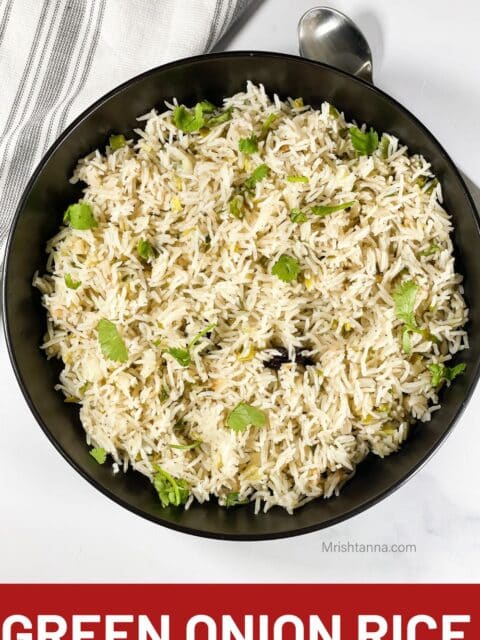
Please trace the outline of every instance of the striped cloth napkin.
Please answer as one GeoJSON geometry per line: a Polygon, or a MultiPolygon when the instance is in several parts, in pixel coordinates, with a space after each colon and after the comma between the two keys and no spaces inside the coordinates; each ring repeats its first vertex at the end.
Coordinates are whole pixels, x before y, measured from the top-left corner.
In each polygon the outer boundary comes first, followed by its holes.
{"type": "Polygon", "coordinates": [[[92,102],[125,80],[148,69],[171,60],[210,51],[251,0],[0,0],[0,75],[2,87],[0,106],[0,246],[4,243],[14,211],[26,182],[44,153],[69,123],[92,102]]]}

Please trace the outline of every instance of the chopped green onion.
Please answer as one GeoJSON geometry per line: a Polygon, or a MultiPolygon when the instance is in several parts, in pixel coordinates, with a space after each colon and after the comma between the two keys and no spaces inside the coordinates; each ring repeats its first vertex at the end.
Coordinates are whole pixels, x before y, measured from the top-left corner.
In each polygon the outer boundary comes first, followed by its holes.
{"type": "Polygon", "coordinates": [[[419,253],[422,256],[428,257],[436,253],[437,252],[441,251],[441,247],[433,243],[427,249],[419,253]]]}
{"type": "Polygon", "coordinates": [[[407,327],[405,327],[402,334],[402,347],[404,351],[407,355],[411,355],[411,344],[410,335],[411,331],[412,330],[407,327]]]}
{"type": "Polygon", "coordinates": [[[287,177],[287,182],[294,183],[307,183],[309,182],[309,178],[305,176],[300,176],[302,175],[296,176],[292,175],[287,177]]]}
{"type": "Polygon", "coordinates": [[[210,332],[212,331],[212,329],[216,327],[216,323],[211,323],[206,326],[206,327],[196,334],[189,344],[189,349],[191,349],[197,344],[199,340],[210,332]]]}
{"type": "Polygon", "coordinates": [[[186,367],[190,365],[191,361],[191,357],[190,353],[188,349],[171,347],[166,352],[173,357],[181,366],[186,367]]]}
{"type": "Polygon", "coordinates": [[[126,144],[126,140],[123,134],[116,134],[118,135],[114,135],[110,136],[109,141],[110,150],[115,151],[125,146],[126,144]]]}
{"type": "Polygon", "coordinates": [[[229,205],[229,211],[232,216],[241,220],[244,216],[244,200],[242,196],[236,195],[230,200],[229,205]]]}
{"type": "Polygon", "coordinates": [[[95,459],[98,464],[104,464],[106,460],[107,456],[107,453],[105,449],[96,447],[97,448],[92,448],[89,452],[91,456],[95,459]]]}
{"type": "Polygon", "coordinates": [[[431,194],[436,186],[438,185],[438,179],[432,176],[419,176],[416,181],[416,183],[420,188],[420,189],[425,191],[426,194],[431,194]]]}
{"type": "Polygon", "coordinates": [[[389,136],[385,134],[383,134],[380,143],[380,155],[382,159],[387,159],[389,155],[390,141],[389,136]]]}
{"type": "Polygon", "coordinates": [[[299,208],[295,208],[291,210],[290,217],[291,221],[299,224],[307,221],[309,219],[308,218],[307,214],[300,209],[299,208]]]}
{"type": "Polygon", "coordinates": [[[154,256],[154,251],[153,247],[149,241],[142,238],[138,241],[137,249],[139,256],[144,260],[148,260],[149,258],[154,256]]]}
{"type": "Polygon", "coordinates": [[[208,117],[205,122],[205,126],[209,128],[213,128],[213,127],[224,123],[230,120],[232,116],[233,109],[230,106],[229,108],[221,112],[214,116],[208,117]]]}
{"type": "Polygon", "coordinates": [[[251,192],[255,190],[255,185],[260,181],[267,177],[270,171],[269,167],[265,164],[261,164],[255,169],[249,178],[245,181],[244,185],[247,190],[251,192]]]}
{"type": "Polygon", "coordinates": [[[169,447],[173,449],[181,450],[186,451],[192,450],[196,448],[203,443],[202,442],[201,440],[197,440],[188,445],[174,444],[170,444],[169,447]]]}
{"type": "Polygon", "coordinates": [[[168,387],[167,386],[163,386],[158,396],[160,403],[163,404],[168,400],[170,395],[170,391],[168,387]]]}
{"type": "Polygon", "coordinates": [[[336,212],[347,209],[353,206],[356,201],[348,201],[350,202],[342,203],[337,205],[333,205],[313,206],[310,211],[315,215],[321,217],[325,217],[330,214],[336,212]]]}
{"type": "Polygon", "coordinates": [[[349,129],[350,138],[354,149],[359,155],[371,155],[378,147],[379,141],[377,132],[371,128],[369,132],[363,132],[357,127],[354,126],[349,129]]]}
{"type": "Polygon", "coordinates": [[[329,115],[334,118],[337,119],[340,117],[340,113],[334,105],[330,104],[329,105],[329,115]]]}
{"type": "Polygon", "coordinates": [[[67,273],[64,277],[65,285],[66,283],[67,288],[75,290],[81,285],[81,281],[74,281],[71,275],[67,273]]]}
{"type": "Polygon", "coordinates": [[[274,123],[278,118],[279,114],[275,113],[271,113],[266,119],[263,124],[261,129],[262,137],[265,137],[268,132],[272,127],[274,123]]]}
{"type": "Polygon", "coordinates": [[[80,388],[79,390],[82,395],[84,395],[87,390],[90,386],[90,382],[88,381],[86,381],[80,388]]]}
{"type": "Polygon", "coordinates": [[[137,247],[138,254],[143,260],[147,260],[155,255],[153,248],[149,241],[142,238],[139,239],[137,247]]]}

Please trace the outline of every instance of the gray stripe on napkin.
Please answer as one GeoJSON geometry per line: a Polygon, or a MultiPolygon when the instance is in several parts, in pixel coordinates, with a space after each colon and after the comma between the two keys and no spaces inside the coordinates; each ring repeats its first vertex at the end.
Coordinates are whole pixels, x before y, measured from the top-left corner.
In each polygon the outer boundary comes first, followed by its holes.
{"type": "MultiPolygon", "coordinates": [[[[32,62],[36,54],[41,42],[40,35],[44,26],[45,18],[51,0],[44,0],[42,10],[33,39],[32,44],[26,64],[15,96],[13,105],[8,117],[1,139],[5,140],[6,135],[11,127],[15,118],[23,96],[27,88],[28,84],[27,80],[34,71],[32,67],[32,62]]],[[[11,131],[3,157],[2,165],[0,167],[0,175],[2,175],[2,170],[8,154],[9,142],[15,133],[18,127],[11,131]]],[[[49,42],[51,31],[51,27],[43,44],[42,54],[44,54],[49,42]]],[[[34,85],[31,86],[29,97],[30,99],[34,85]]],[[[38,68],[34,73],[38,76],[38,68]]],[[[22,115],[25,115],[25,106],[22,115]]],[[[30,102],[26,100],[26,105],[30,102]]]]}
{"type": "MultiPolygon", "coordinates": [[[[37,78],[39,74],[39,69],[33,69],[32,64],[42,41],[41,36],[50,5],[50,0],[44,0],[41,13],[37,25],[27,61],[19,83],[12,107],[9,113],[5,127],[0,137],[0,149],[2,152],[0,160],[0,181],[5,174],[5,170],[10,158],[9,150],[22,121],[34,90],[37,78]],[[24,104],[24,107],[16,126],[13,126],[19,109],[28,86],[30,77],[34,72],[34,76],[27,99],[24,104]]],[[[7,224],[13,214],[13,208],[8,208],[4,198],[0,183],[0,246],[8,232],[7,224]]],[[[43,60],[45,52],[49,44],[52,30],[51,22],[46,35],[43,39],[43,45],[40,59],[43,60]]],[[[7,184],[4,180],[3,193],[7,184]]]]}
{"type": "Polygon", "coordinates": [[[8,0],[0,24],[0,45],[2,40],[10,17],[13,0],[8,0]]]}
{"type": "MultiPolygon", "coordinates": [[[[47,150],[50,145],[50,142],[52,138],[52,128],[54,127],[55,115],[65,102],[73,88],[79,71],[77,63],[73,67],[73,72],[70,76],[68,86],[65,92],[65,95],[62,100],[59,100],[60,96],[60,92],[59,91],[57,104],[55,106],[55,114],[50,117],[46,134],[44,137],[44,142],[42,150],[42,154],[47,150]]],[[[92,21],[92,16],[94,12],[95,3],[90,3],[90,12],[88,16],[88,21],[86,30],[86,34],[88,34],[89,27],[92,21]]],[[[75,41],[71,43],[72,49],[73,50],[80,34],[78,33],[75,41]]],[[[58,132],[58,126],[54,129],[58,132]]],[[[63,83],[63,88],[65,87],[65,83],[63,83]]]]}
{"type": "Polygon", "coordinates": [[[216,39],[216,34],[218,30],[218,26],[222,4],[224,0],[216,0],[216,3],[209,34],[207,40],[205,47],[208,52],[213,45],[216,39]]]}
{"type": "Polygon", "coordinates": [[[240,15],[242,14],[249,4],[250,4],[251,0],[237,0],[234,10],[233,16],[232,18],[232,22],[235,22],[240,15]]]}
{"type": "Polygon", "coordinates": [[[227,8],[224,15],[222,24],[216,39],[219,40],[224,34],[232,22],[234,13],[235,5],[233,4],[233,0],[228,0],[227,8]]]}
{"type": "MultiPolygon", "coordinates": [[[[45,73],[40,86],[32,113],[23,126],[12,154],[3,195],[3,207],[9,215],[13,212],[19,192],[23,187],[37,159],[39,154],[32,152],[37,150],[45,120],[59,96],[68,78],[68,70],[72,55],[85,14],[85,3],[81,0],[72,0],[65,4],[45,73]]],[[[0,243],[5,232],[3,228],[0,233],[0,243]]]]}
{"type": "MultiPolygon", "coordinates": [[[[76,88],[72,82],[68,91],[67,98],[58,124],[56,136],[60,135],[65,127],[69,110],[74,100],[78,95],[84,86],[89,74],[96,49],[98,45],[100,30],[103,22],[105,10],[105,0],[99,0],[96,5],[91,4],[93,8],[99,7],[95,17],[93,11],[91,12],[87,29],[87,33],[86,40],[90,39],[91,26],[93,25],[93,34],[91,37],[90,44],[83,68],[81,70],[80,78],[76,88]]],[[[73,80],[78,76],[79,67],[75,64],[75,74],[73,80]]]]}

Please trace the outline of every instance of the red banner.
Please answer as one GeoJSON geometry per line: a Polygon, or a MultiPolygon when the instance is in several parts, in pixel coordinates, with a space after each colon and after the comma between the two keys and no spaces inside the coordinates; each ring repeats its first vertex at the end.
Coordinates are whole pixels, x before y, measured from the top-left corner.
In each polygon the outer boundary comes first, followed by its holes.
{"type": "Polygon", "coordinates": [[[1,640],[480,640],[480,585],[280,585],[276,584],[248,585],[59,585],[0,585],[0,614],[1,640]]]}

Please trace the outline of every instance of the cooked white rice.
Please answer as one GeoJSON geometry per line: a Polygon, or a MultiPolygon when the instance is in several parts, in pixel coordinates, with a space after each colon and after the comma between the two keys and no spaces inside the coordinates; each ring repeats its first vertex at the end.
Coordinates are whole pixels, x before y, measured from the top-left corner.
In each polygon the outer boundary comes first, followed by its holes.
{"type": "Polygon", "coordinates": [[[356,156],[344,118],[326,103],[318,111],[291,100],[269,99],[262,87],[248,83],[246,91],[224,101],[233,108],[231,120],[206,132],[184,134],[174,127],[171,108],[143,116],[139,139],[114,152],[97,150],[79,162],[72,181],[86,182],[83,200],[91,205],[99,227],[81,232],[65,225],[48,244],[48,275],[34,278],[49,316],[44,349],[64,362],[58,387],[69,400],[77,401],[88,442],[110,453],[116,469],[132,467],[153,479],[157,466],[190,486],[190,500],[207,501],[216,496],[222,504],[230,491],[255,502],[257,512],[278,504],[290,511],[316,497],[336,494],[369,452],[382,457],[398,450],[413,421],[427,422],[439,405],[428,364],[445,362],[469,344],[462,328],[467,319],[460,274],[455,274],[450,217],[441,206],[441,187],[429,181],[430,165],[421,155],[411,155],[394,136],[389,136],[389,155],[356,156]],[[392,294],[401,282],[411,279],[419,286],[415,314],[423,333],[411,333],[411,355],[402,350],[403,322],[396,316],[392,294]],[[269,176],[257,183],[244,220],[233,217],[228,210],[235,186],[243,182],[261,162],[270,168],[269,176]],[[126,364],[106,359],[100,350],[96,327],[101,318],[113,320],[130,354],[126,364]],[[225,425],[228,414],[242,401],[266,412],[269,424],[237,433],[225,425]],[[355,201],[351,208],[298,224],[289,219],[292,208],[355,201]],[[209,323],[216,323],[212,336],[194,346],[191,366],[183,367],[164,349],[184,346],[209,323]],[[307,367],[291,362],[274,371],[263,364],[283,344],[293,361],[296,347],[304,348],[315,364],[307,367]],[[256,154],[247,156],[239,151],[239,140],[259,131],[268,114],[280,115],[256,154]],[[287,284],[271,273],[272,267],[282,253],[297,258],[302,271],[297,280],[287,284]],[[150,240],[157,254],[147,263],[138,256],[137,245],[141,238],[150,240]],[[168,446],[197,440],[203,443],[188,452],[168,446]],[[65,274],[82,283],[76,291],[65,286],[65,274]],[[308,177],[308,183],[288,183],[291,175],[308,177]]]}

